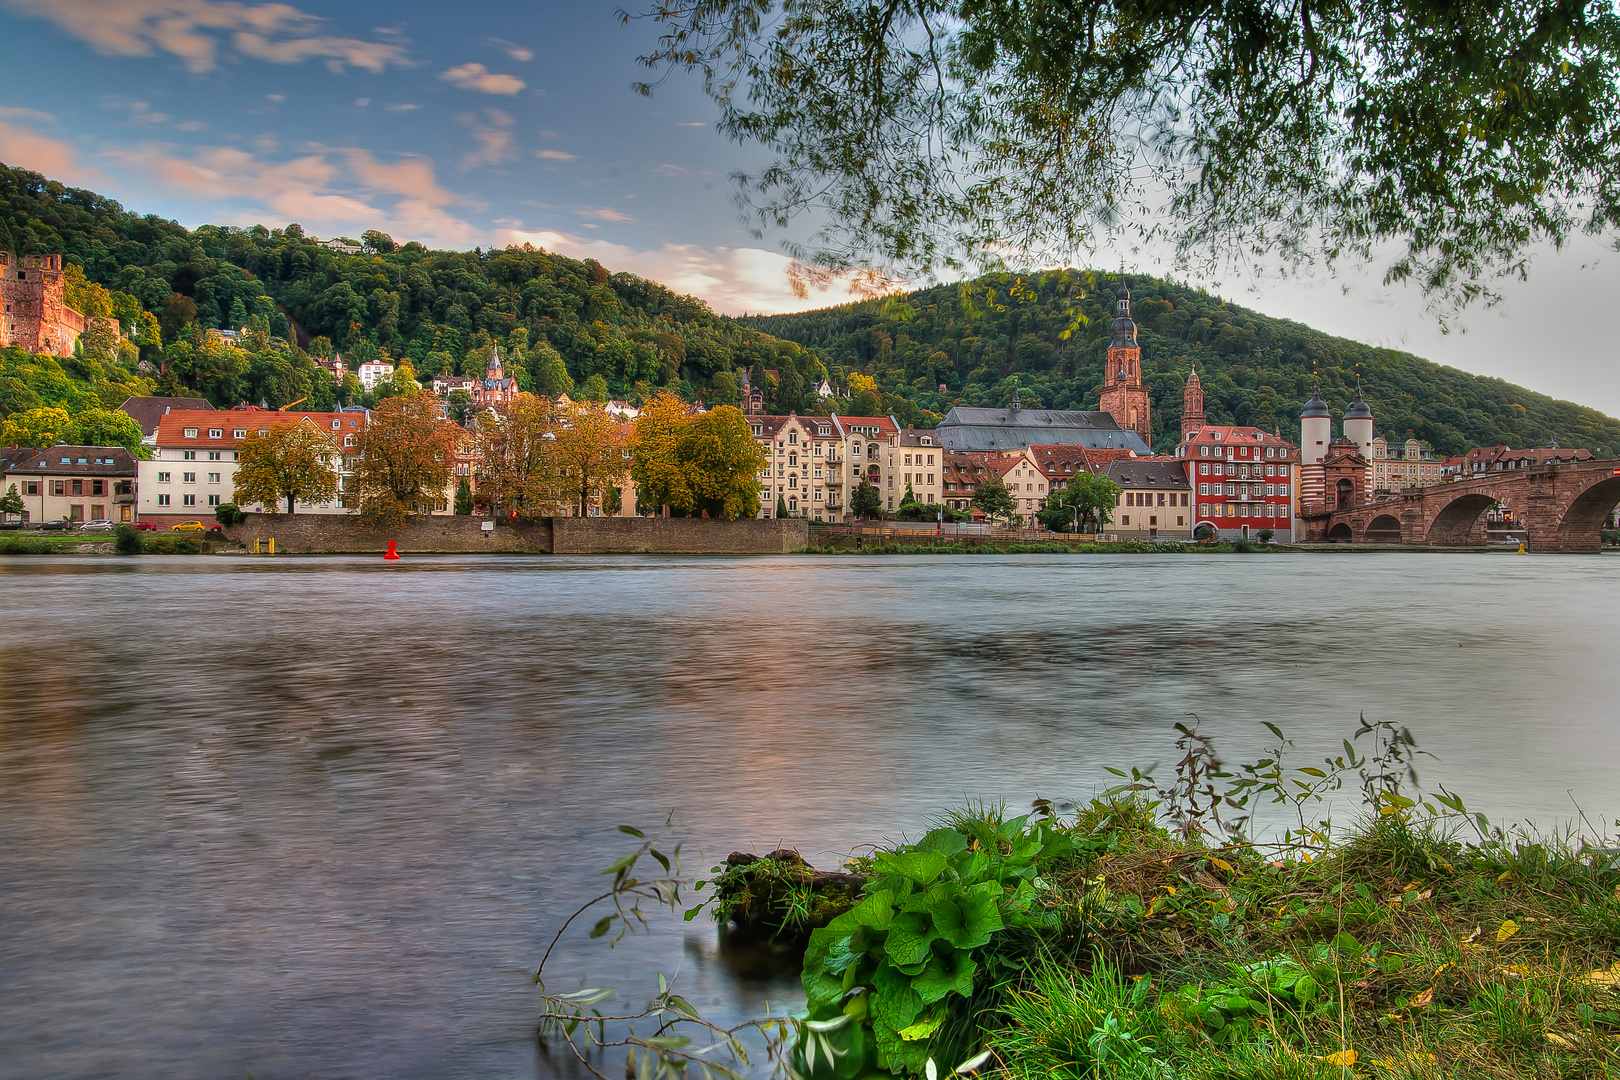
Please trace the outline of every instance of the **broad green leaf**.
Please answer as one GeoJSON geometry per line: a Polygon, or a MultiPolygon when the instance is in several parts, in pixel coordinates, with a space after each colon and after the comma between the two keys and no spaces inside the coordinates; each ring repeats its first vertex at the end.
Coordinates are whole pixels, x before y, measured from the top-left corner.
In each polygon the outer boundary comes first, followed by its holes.
{"type": "Polygon", "coordinates": [[[876,992],[873,1004],[875,1018],[895,1033],[914,1023],[924,1007],[924,1003],[912,984],[912,979],[898,972],[889,963],[881,963],[874,976],[873,985],[876,992]]]}
{"type": "Polygon", "coordinates": [[[898,1036],[902,1041],[917,1041],[929,1038],[944,1020],[944,1013],[929,1017],[896,1032],[898,1036]]]}
{"type": "Polygon", "coordinates": [[[644,839],[646,834],[635,828],[627,825],[621,825],[617,827],[620,832],[639,838],[644,839]]]}
{"type": "Polygon", "coordinates": [[[927,960],[931,943],[941,936],[924,914],[917,912],[905,912],[893,917],[884,945],[884,950],[895,965],[912,965],[927,960]]]}
{"type": "Polygon", "coordinates": [[[948,864],[945,856],[933,851],[912,850],[900,852],[879,852],[873,861],[881,873],[898,875],[922,886],[926,886],[942,874],[948,864]]]}
{"type": "Polygon", "coordinates": [[[911,986],[924,1004],[932,1004],[953,991],[965,998],[971,997],[977,966],[976,962],[965,953],[955,952],[946,957],[937,956],[931,959],[926,970],[921,974],[912,978],[911,986]]]}
{"type": "Polygon", "coordinates": [[[928,832],[916,845],[919,849],[935,852],[948,858],[967,849],[969,839],[956,829],[942,828],[928,832]]]}
{"type": "Polygon", "coordinates": [[[942,902],[934,913],[934,925],[940,935],[956,948],[966,950],[980,947],[988,943],[992,934],[1005,926],[997,906],[1002,894],[1001,886],[994,881],[983,883],[965,891],[960,900],[955,902],[942,902]]]}

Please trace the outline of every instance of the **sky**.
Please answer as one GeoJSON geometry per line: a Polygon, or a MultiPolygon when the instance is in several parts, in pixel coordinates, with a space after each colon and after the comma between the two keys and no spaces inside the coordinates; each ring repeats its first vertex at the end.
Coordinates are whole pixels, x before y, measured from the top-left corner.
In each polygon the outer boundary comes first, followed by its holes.
{"type": "MultiPolygon", "coordinates": [[[[714,130],[716,112],[695,78],[675,74],[645,98],[630,87],[648,74],[635,60],[655,43],[656,26],[647,20],[619,21],[612,2],[363,3],[347,0],[258,3],[247,0],[0,0],[0,160],[114,197],[131,209],[197,224],[299,224],[321,238],[379,229],[398,239],[460,249],[527,243],[651,278],[729,314],[799,310],[846,301],[840,290],[794,296],[779,236],[753,237],[738,215],[730,173],[768,161],[765,151],[729,142],[714,130]]],[[[1378,266],[1283,280],[1241,274],[1199,282],[1233,302],[1374,345],[1393,347],[1620,415],[1620,369],[1612,306],[1620,295],[1620,255],[1584,238],[1560,252],[1539,252],[1528,282],[1503,285],[1504,301],[1494,309],[1471,308],[1442,326],[1414,288],[1381,286],[1378,266]]],[[[1100,252],[1096,266],[1164,274],[1166,267],[1140,251],[1100,252]]]]}

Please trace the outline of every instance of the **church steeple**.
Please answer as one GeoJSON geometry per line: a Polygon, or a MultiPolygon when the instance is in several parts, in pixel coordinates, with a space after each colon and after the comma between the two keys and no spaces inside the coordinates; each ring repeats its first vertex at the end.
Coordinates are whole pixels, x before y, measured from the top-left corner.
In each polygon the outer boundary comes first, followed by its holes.
{"type": "Polygon", "coordinates": [[[1181,424],[1181,436],[1184,441],[1192,431],[1200,430],[1207,422],[1204,410],[1204,403],[1200,380],[1194,367],[1188,377],[1184,392],[1184,406],[1181,424]]]}
{"type": "Polygon", "coordinates": [[[1103,385],[1099,403],[1102,410],[1110,413],[1122,429],[1135,430],[1151,448],[1152,440],[1148,392],[1142,378],[1140,350],[1137,339],[1137,328],[1130,311],[1130,289],[1122,276],[1116,294],[1116,316],[1111,327],[1111,339],[1107,354],[1103,385]]]}

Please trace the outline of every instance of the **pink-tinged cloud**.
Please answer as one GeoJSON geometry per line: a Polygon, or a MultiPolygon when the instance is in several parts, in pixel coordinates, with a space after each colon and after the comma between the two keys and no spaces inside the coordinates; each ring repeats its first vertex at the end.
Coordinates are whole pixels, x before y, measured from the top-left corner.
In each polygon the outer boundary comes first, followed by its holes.
{"type": "Polygon", "coordinates": [[[14,167],[20,167],[72,184],[91,184],[102,179],[99,173],[78,163],[76,150],[71,144],[41,135],[32,130],[0,119],[0,160],[14,167]]]}
{"type": "Polygon", "coordinates": [[[536,152],[536,156],[541,159],[559,161],[572,161],[577,159],[577,155],[563,151],[547,149],[543,149],[536,152]]]}
{"type": "Polygon", "coordinates": [[[603,207],[582,209],[577,212],[582,217],[603,221],[623,223],[629,223],[635,220],[632,216],[612,208],[603,207]]]}
{"type": "Polygon", "coordinates": [[[467,63],[445,70],[439,78],[460,89],[495,95],[515,96],[528,85],[521,79],[510,75],[491,72],[482,63],[467,63]]]}
{"type": "Polygon", "coordinates": [[[547,230],[530,231],[507,229],[497,234],[498,245],[520,245],[527,243],[574,258],[593,258],[612,271],[625,271],[660,283],[677,292],[699,297],[721,314],[774,313],[805,310],[840,301],[815,294],[806,299],[795,295],[788,273],[792,262],[787,256],[763,249],[747,247],[709,249],[692,244],[665,244],[656,250],[640,251],[622,244],[547,230]]]}
{"type": "Polygon", "coordinates": [[[491,108],[485,111],[486,124],[473,114],[461,114],[456,117],[457,121],[470,129],[477,148],[463,154],[458,163],[458,170],[465,171],[483,166],[494,166],[502,164],[516,156],[513,134],[511,130],[514,120],[511,115],[500,109],[491,108]]]}
{"type": "Polygon", "coordinates": [[[337,69],[347,65],[378,73],[391,66],[410,66],[409,56],[400,45],[325,34],[319,29],[325,20],[286,3],[244,3],[233,0],[3,0],[4,4],[20,14],[48,20],[105,56],[147,56],[159,51],[177,57],[195,74],[213,70],[223,48],[243,56],[278,64],[292,64],[322,58],[337,69]]]}

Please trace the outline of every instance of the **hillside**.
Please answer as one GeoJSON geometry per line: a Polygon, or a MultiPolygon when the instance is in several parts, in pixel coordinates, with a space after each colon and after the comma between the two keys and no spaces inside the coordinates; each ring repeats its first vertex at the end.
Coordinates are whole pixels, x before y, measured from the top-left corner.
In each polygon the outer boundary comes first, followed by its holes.
{"type": "MultiPolygon", "coordinates": [[[[1184,379],[1194,364],[1201,375],[1209,420],[1281,429],[1297,438],[1297,419],[1318,369],[1324,397],[1338,414],[1356,383],[1358,368],[1381,433],[1403,440],[1409,431],[1441,453],[1458,453],[1470,445],[1540,446],[1550,441],[1612,454],[1620,449],[1620,422],[1591,408],[1553,399],[1501,380],[1477,376],[1411,355],[1329,336],[1297,323],[1265,316],[1172,281],[1133,275],[1130,280],[1146,379],[1151,389],[1155,449],[1168,450],[1178,441],[1184,379]]],[[[1057,271],[1026,276],[996,275],[969,283],[798,314],[745,318],[743,324],[818,352],[833,370],[859,370],[873,377],[886,402],[915,421],[939,415],[954,405],[1005,405],[1017,384],[1024,406],[1096,409],[1118,277],[1083,271],[1057,271]]]]}
{"type": "Polygon", "coordinates": [[[803,411],[815,406],[803,387],[826,370],[806,351],[716,315],[703,302],[634,276],[532,248],[449,253],[367,232],[364,254],[343,254],[322,247],[296,224],[278,228],[185,227],[150,215],[143,217],[102,196],[0,164],[0,247],[23,253],[60,252],[92,282],[106,287],[128,330],[141,310],[155,317],[151,333],[140,335],[140,360],[162,393],[195,392],[221,406],[264,399],[272,408],[305,396],[313,408],[360,397],[359,386],[334,387],[310,358],[337,349],[351,367],[374,356],[410,360],[419,378],[441,373],[480,375],[495,343],[524,388],[598,396],[642,396],[664,386],[713,402],[737,402],[740,369],[754,366],[779,372],[774,405],[803,411]],[[203,330],[251,325],[263,331],[248,336],[239,350],[206,342],[203,330]]]}
{"type": "MultiPolygon", "coordinates": [[[[198,394],[221,406],[260,400],[275,408],[302,398],[312,409],[367,399],[353,377],[336,386],[313,359],[339,350],[351,369],[372,356],[409,361],[416,375],[480,374],[495,343],[524,389],[636,400],[664,386],[711,403],[737,403],[741,371],[752,368],[771,411],[893,413],[903,422],[929,426],[953,404],[1004,404],[1018,385],[1025,405],[1096,407],[1116,278],[1086,271],[998,277],[800,314],[730,320],[652,281],[536,249],[437,251],[368,231],[359,255],[328,250],[296,225],[187,228],[30,172],[0,165],[0,249],[65,255],[77,302],[119,319],[138,347],[87,343],[93,354],[61,363],[0,350],[0,418],[46,404],[76,412],[119,400],[127,392],[198,394]],[[854,392],[851,401],[819,401],[811,387],[823,374],[854,392]],[[206,340],[206,329],[252,327],[235,348],[206,340]]],[[[1341,408],[1360,370],[1381,431],[1400,438],[1410,431],[1442,453],[1478,444],[1542,445],[1551,440],[1611,453],[1620,448],[1620,420],[1521,388],[1269,318],[1173,282],[1141,277],[1131,280],[1158,449],[1176,442],[1185,373],[1197,362],[1211,420],[1293,429],[1317,367],[1328,402],[1341,408]]]]}

